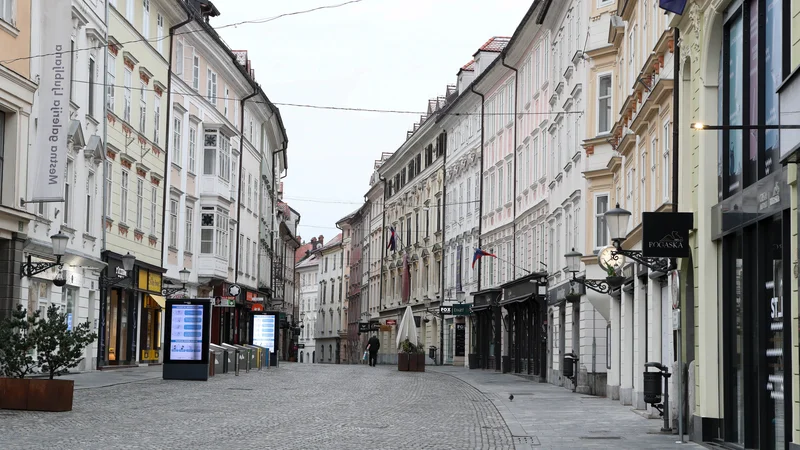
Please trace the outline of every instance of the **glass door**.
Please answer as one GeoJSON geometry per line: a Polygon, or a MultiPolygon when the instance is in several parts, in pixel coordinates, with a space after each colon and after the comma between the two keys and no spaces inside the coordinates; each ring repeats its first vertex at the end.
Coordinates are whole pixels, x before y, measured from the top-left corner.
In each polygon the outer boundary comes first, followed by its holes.
{"type": "Polygon", "coordinates": [[[788,257],[783,250],[783,239],[782,221],[780,217],[767,220],[762,228],[765,234],[766,247],[765,245],[763,274],[765,277],[760,305],[763,328],[764,344],[761,351],[764,359],[763,369],[758,371],[766,373],[766,380],[761,384],[767,389],[763,394],[763,409],[765,416],[762,420],[766,434],[762,436],[763,448],[785,449],[786,424],[785,403],[784,372],[787,367],[787,361],[784,357],[784,268],[784,257],[788,257]]]}

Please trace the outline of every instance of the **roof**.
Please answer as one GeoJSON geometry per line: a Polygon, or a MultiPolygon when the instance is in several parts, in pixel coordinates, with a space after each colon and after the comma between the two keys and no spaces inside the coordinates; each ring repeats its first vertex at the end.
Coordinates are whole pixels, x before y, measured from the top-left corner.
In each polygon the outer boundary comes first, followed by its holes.
{"type": "Polygon", "coordinates": [[[296,269],[298,269],[317,266],[319,263],[319,259],[316,254],[312,254],[310,257],[302,261],[296,265],[296,269]]]}
{"type": "Polygon", "coordinates": [[[302,260],[307,256],[307,252],[311,251],[313,249],[313,245],[310,243],[306,243],[297,248],[295,252],[295,259],[294,263],[296,264],[302,260]]]}
{"type": "Polygon", "coordinates": [[[511,39],[510,37],[500,37],[496,36],[491,38],[484,44],[483,44],[475,54],[479,53],[480,51],[493,52],[500,52],[507,46],[511,39]]]}
{"type": "Polygon", "coordinates": [[[332,239],[321,248],[323,251],[341,244],[342,240],[342,233],[339,233],[332,239]]]}
{"type": "Polygon", "coordinates": [[[461,70],[468,71],[474,71],[475,69],[475,60],[473,59],[463,66],[462,66],[461,70]]]}

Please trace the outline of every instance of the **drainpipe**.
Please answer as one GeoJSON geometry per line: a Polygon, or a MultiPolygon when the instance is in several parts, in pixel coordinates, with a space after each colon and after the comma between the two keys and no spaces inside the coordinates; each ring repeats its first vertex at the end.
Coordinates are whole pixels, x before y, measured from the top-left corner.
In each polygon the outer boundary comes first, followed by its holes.
{"type": "Polygon", "coordinates": [[[379,174],[379,179],[383,184],[383,198],[381,234],[381,248],[380,275],[380,283],[379,287],[380,291],[378,295],[379,299],[379,313],[382,308],[383,284],[383,275],[384,253],[386,253],[385,236],[385,228],[386,214],[385,205],[387,197],[386,186],[387,188],[386,179],[379,174]]]}
{"type": "MultiPolygon", "coordinates": [[[[680,63],[681,59],[680,32],[679,27],[674,27],[674,39],[675,45],[673,65],[673,76],[674,80],[673,95],[673,157],[672,190],[673,212],[678,212],[678,196],[679,190],[678,186],[679,176],[679,125],[680,77],[680,63]]],[[[680,326],[677,335],[678,369],[677,373],[678,391],[677,395],[678,423],[679,434],[681,444],[684,440],[683,434],[684,406],[684,395],[683,344],[682,340],[683,328],[684,327],[680,326]]],[[[672,269],[677,270],[677,258],[673,258],[671,263],[672,269]]]]}
{"type": "MultiPolygon", "coordinates": [[[[481,150],[480,161],[480,173],[476,183],[479,183],[480,187],[480,198],[477,199],[479,204],[478,229],[478,243],[477,248],[481,248],[482,219],[483,207],[483,191],[484,187],[483,182],[484,160],[483,156],[484,148],[484,133],[485,125],[484,120],[485,106],[485,96],[475,90],[474,84],[470,84],[470,90],[481,98],[481,117],[480,146],[481,150]]],[[[481,282],[482,264],[478,263],[478,272],[477,291],[481,291],[481,282]]]]}
{"type": "Polygon", "coordinates": [[[517,218],[516,213],[517,199],[516,201],[517,187],[517,149],[518,143],[517,122],[518,98],[518,69],[510,66],[505,63],[506,53],[503,51],[501,58],[502,65],[514,72],[514,94],[513,128],[514,132],[513,143],[513,155],[512,153],[514,172],[513,177],[512,218],[512,236],[515,241],[512,247],[512,265],[514,278],[516,278],[517,269],[516,262],[516,222],[517,218]]]}
{"type": "Polygon", "coordinates": [[[241,249],[239,239],[241,224],[241,219],[242,199],[243,193],[241,187],[241,181],[243,173],[244,139],[245,141],[244,128],[245,104],[247,100],[258,95],[258,89],[256,88],[253,93],[246,96],[240,100],[240,106],[241,110],[240,119],[240,145],[239,150],[240,154],[239,165],[239,170],[237,183],[237,187],[239,191],[237,198],[237,221],[236,234],[234,237],[236,244],[235,264],[234,277],[235,283],[238,283],[239,263],[241,249]]]}
{"type": "MultiPolygon", "coordinates": [[[[96,359],[96,370],[100,369],[103,358],[104,349],[107,344],[105,341],[105,310],[107,306],[106,297],[108,289],[99,287],[99,278],[98,283],[100,303],[97,332],[98,330],[98,337],[96,359]]],[[[105,180],[102,180],[102,189],[103,197],[102,206],[103,216],[101,224],[102,231],[101,238],[101,260],[108,260],[104,255],[106,248],[107,233],[106,228],[106,218],[108,214],[106,198],[112,194],[107,191],[107,184],[105,180]]],[[[108,105],[104,97],[103,102],[104,107],[103,130],[103,173],[105,173],[105,162],[107,157],[108,115],[108,105]]],[[[104,53],[104,68],[106,69],[104,75],[104,94],[107,93],[108,85],[108,49],[104,53]]],[[[108,27],[110,7],[106,1],[105,10],[105,21],[106,27],[104,36],[107,43],[108,41],[108,27]]],[[[107,267],[99,273],[108,273],[107,267]]]]}
{"type": "MultiPolygon", "coordinates": [[[[440,139],[443,135],[444,137],[441,144],[444,148],[443,155],[443,191],[442,212],[441,210],[442,218],[441,222],[442,226],[442,260],[440,278],[440,286],[441,296],[440,307],[444,303],[445,299],[444,285],[445,281],[444,273],[445,273],[445,253],[446,207],[446,200],[447,196],[446,185],[446,173],[447,145],[446,130],[444,134],[440,134],[440,139]]],[[[441,314],[440,333],[440,346],[439,353],[440,365],[443,365],[444,347],[443,349],[444,339],[444,316],[441,314]]]]}
{"type": "MultiPolygon", "coordinates": [[[[168,72],[167,89],[167,118],[172,117],[169,113],[171,107],[172,81],[171,69],[173,61],[173,53],[174,37],[175,31],[193,20],[192,14],[187,11],[187,19],[169,28],[169,34],[170,38],[169,43],[168,72]]],[[[161,250],[161,260],[163,265],[166,241],[165,237],[167,233],[166,226],[167,221],[163,220],[166,216],[167,202],[170,189],[165,185],[162,202],[162,229],[161,250]]],[[[166,180],[169,172],[170,156],[170,136],[171,120],[168,119],[165,128],[166,137],[165,140],[165,147],[164,179],[166,180]]]]}

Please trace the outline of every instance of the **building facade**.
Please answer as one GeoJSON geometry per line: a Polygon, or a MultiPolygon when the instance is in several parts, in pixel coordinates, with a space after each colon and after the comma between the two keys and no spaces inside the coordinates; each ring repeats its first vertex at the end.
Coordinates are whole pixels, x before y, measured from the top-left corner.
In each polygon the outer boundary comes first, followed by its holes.
{"type": "MultiPolygon", "coordinates": [[[[455,97],[455,87],[448,87],[444,96],[429,100],[427,112],[407,135],[404,144],[383,163],[379,170],[380,177],[386,180],[385,209],[385,225],[395,231],[395,250],[383,248],[383,293],[381,297],[380,314],[381,321],[392,320],[398,325],[407,306],[411,306],[415,316],[419,317],[420,324],[418,332],[419,344],[426,348],[433,346],[439,347],[439,330],[442,325],[439,315],[442,293],[442,255],[443,217],[445,202],[443,187],[444,181],[444,161],[448,135],[436,126],[435,119],[438,111],[445,106],[448,100],[455,97]]],[[[378,332],[381,343],[378,363],[397,363],[396,325],[378,332]]]]}
{"type": "Polygon", "coordinates": [[[309,251],[308,255],[295,266],[296,275],[299,280],[299,304],[298,308],[300,316],[301,330],[297,345],[298,349],[297,362],[310,364],[317,362],[316,343],[316,335],[318,323],[319,297],[321,285],[318,272],[320,261],[318,250],[319,244],[315,241],[311,243],[315,248],[309,251]]]}
{"type": "Polygon", "coordinates": [[[344,303],[344,286],[343,271],[344,255],[342,243],[342,234],[338,234],[319,250],[318,279],[320,286],[318,290],[319,296],[315,338],[315,345],[319,363],[336,364],[341,363],[341,343],[339,335],[344,326],[341,320],[344,303]]]}
{"type": "Polygon", "coordinates": [[[135,0],[115,0],[110,3],[108,18],[108,49],[106,69],[106,148],[103,176],[103,199],[104,230],[102,258],[107,265],[100,288],[101,310],[99,332],[101,336],[97,365],[129,365],[144,361],[153,362],[159,359],[161,321],[164,236],[164,211],[167,173],[169,161],[167,150],[167,130],[170,113],[167,102],[170,73],[170,50],[169,28],[188,18],[180,3],[164,0],[139,2],[135,0]],[[135,257],[133,270],[125,272],[122,258],[129,253],[135,257]]]}

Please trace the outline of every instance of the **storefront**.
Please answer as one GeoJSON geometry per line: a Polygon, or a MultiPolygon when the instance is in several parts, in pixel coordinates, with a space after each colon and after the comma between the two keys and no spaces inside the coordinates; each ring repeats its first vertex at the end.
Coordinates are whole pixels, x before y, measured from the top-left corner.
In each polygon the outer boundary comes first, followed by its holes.
{"type": "Polygon", "coordinates": [[[161,280],[163,269],[136,260],[132,273],[126,273],[123,268],[121,255],[111,252],[106,252],[105,257],[108,264],[106,274],[107,284],[104,284],[101,294],[100,340],[98,350],[100,357],[99,365],[122,366],[137,364],[137,351],[141,350],[140,361],[145,362],[158,362],[160,357],[162,330],[162,311],[164,300],[161,296],[161,280]]]}
{"type": "Polygon", "coordinates": [[[137,301],[141,298],[140,333],[139,339],[140,355],[140,362],[147,363],[159,363],[162,343],[162,333],[163,329],[162,314],[165,304],[165,298],[161,296],[162,284],[162,269],[155,270],[142,267],[137,267],[137,301]]]}
{"type": "Polygon", "coordinates": [[[501,317],[499,303],[502,293],[501,288],[492,288],[473,293],[473,302],[471,319],[473,333],[471,334],[470,351],[468,359],[469,369],[475,368],[500,370],[500,344],[502,339],[501,334],[501,317]]]}
{"type": "Polygon", "coordinates": [[[502,372],[507,373],[525,374],[532,377],[536,377],[541,381],[547,380],[546,361],[546,335],[544,331],[546,327],[547,300],[545,295],[546,287],[547,273],[534,273],[502,285],[502,299],[499,306],[506,311],[502,318],[504,335],[502,363],[502,372]]]}
{"type": "Polygon", "coordinates": [[[581,297],[586,294],[584,285],[580,283],[567,281],[548,290],[547,295],[547,308],[552,314],[553,319],[547,322],[548,327],[552,327],[552,345],[556,346],[557,351],[551,352],[551,358],[555,358],[556,362],[548,361],[548,366],[551,370],[549,381],[554,384],[566,387],[571,389],[575,387],[571,380],[562,377],[565,361],[565,355],[571,353],[580,358],[581,353],[580,332],[581,297]]]}
{"type": "Polygon", "coordinates": [[[718,175],[719,203],[712,208],[712,237],[722,247],[722,295],[723,403],[722,437],[727,443],[748,448],[786,448],[792,437],[791,337],[784,330],[791,330],[791,256],[790,197],[787,167],[780,165],[779,130],[756,127],[763,124],[776,126],[779,122],[777,87],[788,74],[788,33],[781,32],[787,23],[789,0],[745,0],[733,4],[724,11],[722,51],[717,80],[720,86],[718,111],[723,130],[719,131],[718,154],[721,169],[718,175]],[[743,124],[745,130],[731,128],[743,124]]]}

